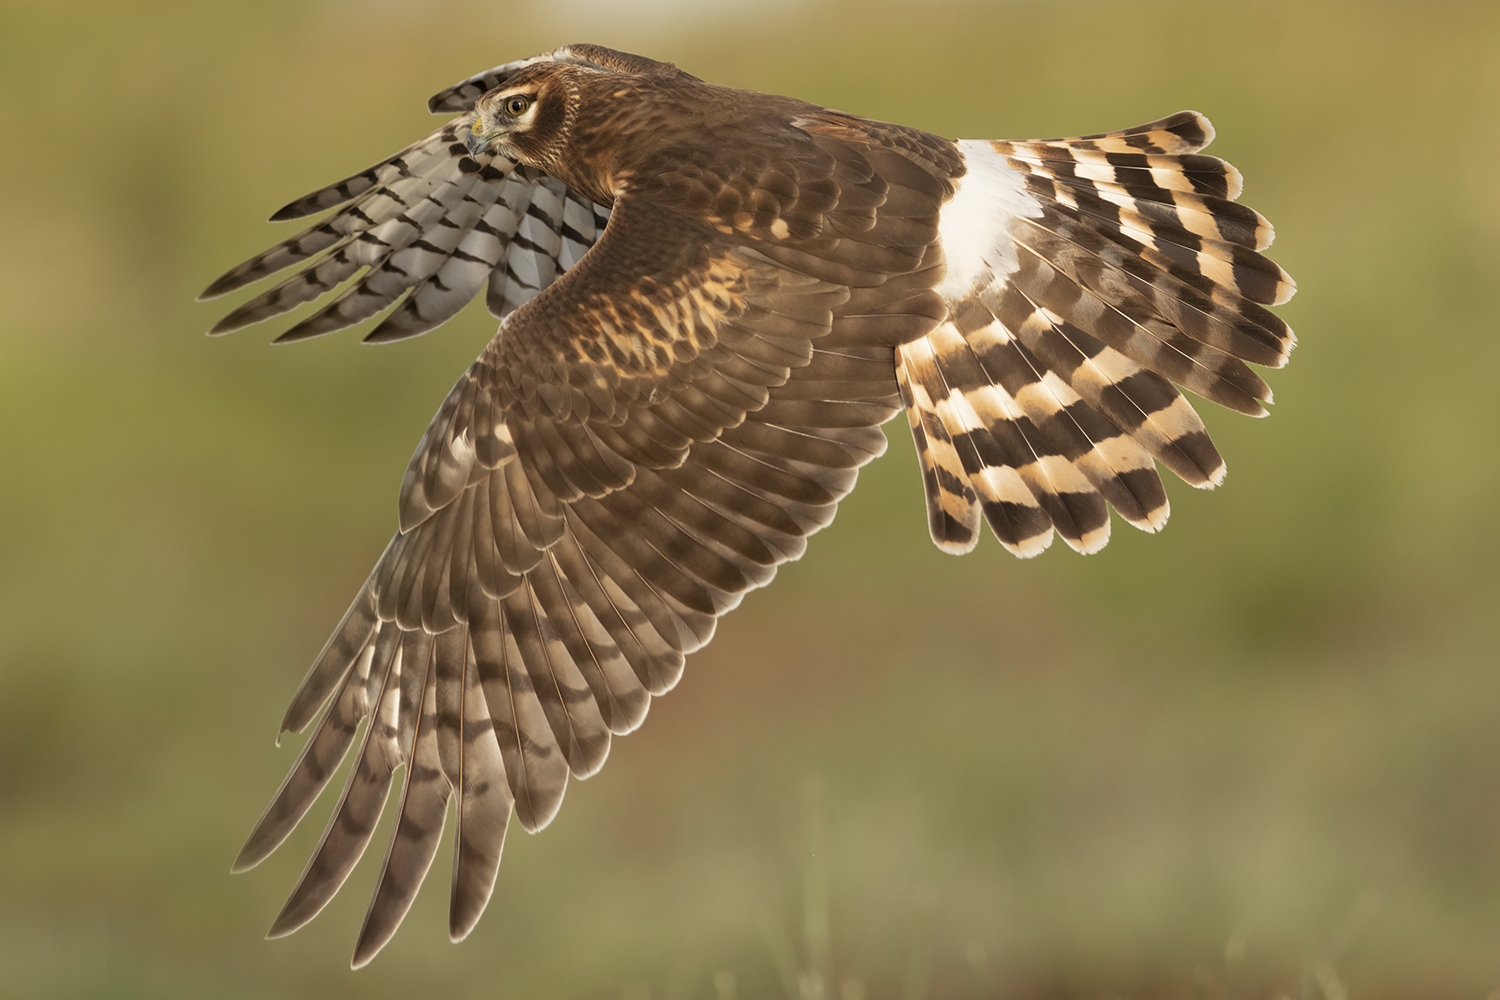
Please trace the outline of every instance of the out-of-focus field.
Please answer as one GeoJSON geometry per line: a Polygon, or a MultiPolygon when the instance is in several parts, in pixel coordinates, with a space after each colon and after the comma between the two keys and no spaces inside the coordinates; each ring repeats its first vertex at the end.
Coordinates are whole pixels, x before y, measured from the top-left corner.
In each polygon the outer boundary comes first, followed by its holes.
{"type": "Polygon", "coordinates": [[[1500,988],[1500,653],[1500,6],[1492,3],[860,3],[649,6],[340,0],[228,4],[0,3],[0,996],[13,997],[780,997],[982,997],[1483,998],[1500,988]],[[1120,526],[1106,552],[1015,561],[990,539],[964,560],[942,556],[927,542],[918,477],[904,426],[831,528],[769,590],[751,596],[596,779],[578,785],[544,836],[513,832],[491,910],[465,945],[446,943],[446,851],[400,934],[369,970],[346,969],[377,861],[369,857],[325,914],[290,940],[260,940],[317,837],[328,803],[260,870],[230,879],[228,865],[296,750],[271,744],[288,696],[392,530],[399,475],[428,417],[495,325],[479,308],[419,342],[365,349],[351,333],[273,350],[268,328],[211,341],[201,334],[227,307],[192,302],[217,273],[291,230],[259,221],[290,198],[366,165],[427,130],[426,95],[483,67],[579,39],[645,52],[718,82],[784,93],[958,137],[1093,133],[1196,107],[1219,128],[1213,151],[1244,170],[1245,200],[1279,226],[1274,254],[1303,289],[1284,311],[1302,338],[1265,422],[1203,408],[1232,471],[1214,494],[1171,485],[1173,523],[1157,538],[1120,526]]]}

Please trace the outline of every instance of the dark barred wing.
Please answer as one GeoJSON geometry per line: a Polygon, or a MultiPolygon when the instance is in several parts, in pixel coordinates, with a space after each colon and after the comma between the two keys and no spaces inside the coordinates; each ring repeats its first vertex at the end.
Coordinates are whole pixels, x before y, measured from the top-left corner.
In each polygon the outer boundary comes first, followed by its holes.
{"type": "Polygon", "coordinates": [[[559,181],[499,154],[471,157],[461,139],[473,118],[467,113],[378,164],[290,203],[271,217],[276,222],[336,209],[330,216],[224,273],[199,298],[215,298],[293,266],[299,270],[227,315],[210,332],[218,335],[275,317],[337,290],[330,302],[276,338],[281,342],[299,340],[352,326],[396,305],[365,339],[372,342],[394,341],[425,333],[451,318],[483,289],[491,313],[506,316],[575,264],[605,229],[610,210],[571,192],[559,181]]]}
{"type": "Polygon", "coordinates": [[[1244,414],[1264,416],[1271,390],[1249,364],[1281,368],[1296,341],[1286,323],[1265,307],[1289,300],[1295,285],[1282,269],[1261,254],[1274,235],[1264,217],[1237,202],[1241,176],[1224,161],[1198,153],[1214,136],[1206,119],[1190,111],[1124,132],[1069,139],[987,143],[1031,198],[1032,210],[1013,219],[1008,232],[1016,263],[950,303],[950,318],[926,337],[901,347],[898,372],[926,483],[932,537],[947,551],[968,551],[984,519],[1007,548],[1022,557],[1037,554],[1058,534],[1077,551],[1095,551],[1108,541],[1111,505],[1128,523],[1152,532],[1165,524],[1169,504],[1155,466],[1158,462],[1195,487],[1211,487],[1223,480],[1225,464],[1181,388],[1244,414]]]}

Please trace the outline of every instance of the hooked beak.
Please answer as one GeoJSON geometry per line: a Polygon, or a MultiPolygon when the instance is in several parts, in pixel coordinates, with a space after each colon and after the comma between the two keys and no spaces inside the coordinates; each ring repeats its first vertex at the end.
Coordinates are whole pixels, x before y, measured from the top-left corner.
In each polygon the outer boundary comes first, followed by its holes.
{"type": "Polygon", "coordinates": [[[471,157],[475,157],[489,150],[500,133],[495,133],[484,135],[472,130],[466,136],[464,141],[471,157]]]}

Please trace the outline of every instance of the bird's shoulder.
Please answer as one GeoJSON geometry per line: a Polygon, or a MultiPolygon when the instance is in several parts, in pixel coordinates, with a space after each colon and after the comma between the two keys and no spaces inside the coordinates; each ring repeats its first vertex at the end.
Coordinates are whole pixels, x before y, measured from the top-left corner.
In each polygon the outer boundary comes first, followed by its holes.
{"type": "Polygon", "coordinates": [[[925,207],[935,213],[965,169],[962,155],[953,141],[917,129],[847,113],[798,99],[707,83],[686,74],[580,73],[572,152],[582,168],[607,162],[613,188],[637,199],[699,219],[718,232],[774,242],[799,242],[825,235],[828,213],[853,208],[869,216],[907,214],[905,203],[886,204],[886,194],[892,187],[928,196],[925,207]]]}

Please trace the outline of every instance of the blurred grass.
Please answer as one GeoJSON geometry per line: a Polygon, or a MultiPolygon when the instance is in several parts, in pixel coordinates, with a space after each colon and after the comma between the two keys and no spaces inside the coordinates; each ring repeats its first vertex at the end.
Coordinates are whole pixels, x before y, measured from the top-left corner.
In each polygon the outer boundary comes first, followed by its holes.
{"type": "Polygon", "coordinates": [[[857,4],[644,7],[351,0],[246,6],[5,2],[0,5],[0,212],[0,460],[0,995],[62,997],[489,995],[567,997],[783,996],[789,967],[876,997],[1101,996],[1481,997],[1500,986],[1500,636],[1494,499],[1500,487],[1495,278],[1500,266],[1500,7],[1454,2],[857,4]],[[931,549],[905,431],[808,556],[725,621],[715,642],[541,838],[514,833],[491,910],[466,945],[445,943],[444,857],[398,938],[369,971],[345,969],[373,874],[366,864],[320,919],[288,941],[259,940],[315,840],[322,814],[255,874],[229,880],[226,865],[292,756],[269,745],[289,693],[391,530],[395,485],[420,428],[494,325],[479,309],[422,341],[371,351],[347,335],[271,351],[266,330],[211,342],[199,335],[223,310],[191,302],[210,278],[283,232],[256,222],[290,198],[372,161],[428,128],[424,96],[481,67],[584,38],[673,60],[699,75],[967,137],[1074,134],[1133,124],[1188,106],[1209,113],[1254,205],[1280,228],[1274,254],[1303,288],[1285,312],[1303,337],[1267,422],[1207,413],[1232,474],[1212,495],[1174,487],[1171,528],[1155,538],[1121,528],[1102,555],[1014,562],[992,543],[959,561],[931,549]]]}

